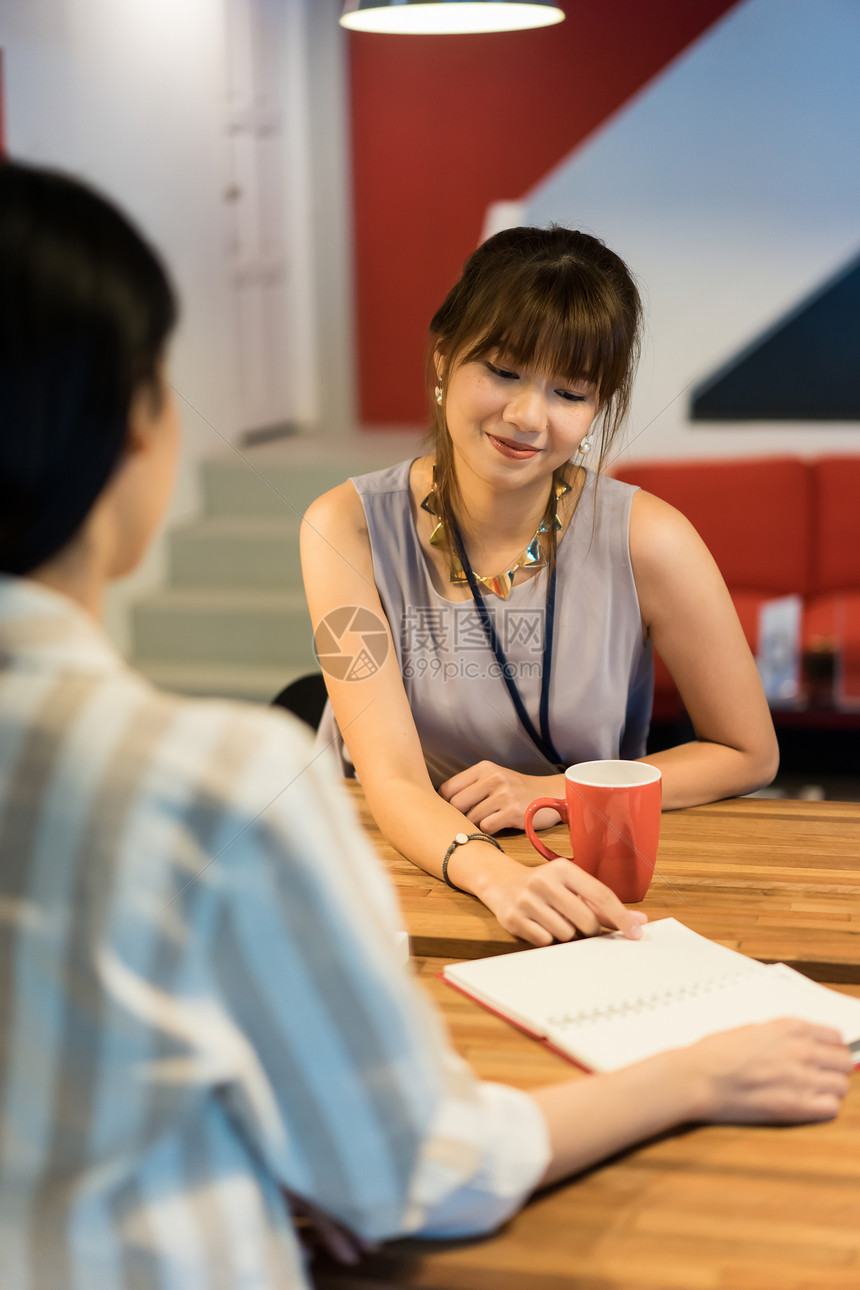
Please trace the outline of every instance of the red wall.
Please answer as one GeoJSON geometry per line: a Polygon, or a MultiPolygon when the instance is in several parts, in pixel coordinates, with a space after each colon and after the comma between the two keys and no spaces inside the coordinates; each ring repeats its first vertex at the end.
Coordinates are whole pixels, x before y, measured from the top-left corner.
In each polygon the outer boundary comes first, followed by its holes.
{"type": "Polygon", "coordinates": [[[737,0],[570,0],[563,24],[538,31],[469,36],[392,36],[349,32],[356,286],[359,417],[362,425],[419,424],[425,420],[424,357],[428,321],[479,240],[487,207],[492,201],[519,198],[737,0]]]}

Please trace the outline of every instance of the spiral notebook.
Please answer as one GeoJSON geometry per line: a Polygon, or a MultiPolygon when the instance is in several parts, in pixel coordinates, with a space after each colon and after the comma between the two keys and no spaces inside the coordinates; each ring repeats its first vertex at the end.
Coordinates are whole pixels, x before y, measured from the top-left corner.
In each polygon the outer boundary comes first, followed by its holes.
{"type": "Polygon", "coordinates": [[[451,965],[442,970],[446,981],[580,1065],[595,1071],[613,1070],[671,1048],[684,1046],[708,1035],[742,1025],[785,1017],[796,1017],[836,1028],[856,1055],[860,1054],[860,1000],[819,985],[783,964],[765,965],[717,944],[670,918],[644,925],[642,940],[628,941],[619,933],[451,965]]]}

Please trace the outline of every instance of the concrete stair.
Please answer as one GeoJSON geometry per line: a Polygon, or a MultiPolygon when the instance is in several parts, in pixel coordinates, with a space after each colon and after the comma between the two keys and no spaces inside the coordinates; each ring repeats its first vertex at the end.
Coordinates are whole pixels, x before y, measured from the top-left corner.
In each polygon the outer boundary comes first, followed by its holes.
{"type": "Polygon", "coordinates": [[[376,447],[358,443],[325,447],[299,442],[218,457],[201,463],[203,512],[199,519],[181,523],[166,534],[168,586],[138,600],[131,609],[132,664],[160,687],[185,694],[218,696],[268,703],[281,688],[305,673],[319,670],[313,652],[311,624],[303,592],[299,556],[300,519],[312,499],[347,478],[421,453],[416,438],[384,435],[376,447]]]}
{"type": "Polygon", "coordinates": [[[169,535],[168,559],[170,585],[177,588],[268,588],[281,591],[302,591],[301,568],[297,559],[300,523],[298,519],[247,515],[228,515],[202,519],[176,527],[169,535]]]}
{"type": "Polygon", "coordinates": [[[298,669],[285,667],[265,668],[259,666],[245,667],[235,664],[207,665],[178,663],[173,660],[161,663],[150,659],[144,663],[138,660],[135,665],[159,688],[191,696],[227,698],[251,702],[268,704],[280,690],[300,676],[314,669],[315,664],[298,669]]]}
{"type": "MultiPolygon", "coordinates": [[[[299,451],[294,458],[283,454],[260,456],[248,451],[241,457],[234,456],[213,458],[202,463],[202,480],[206,513],[215,516],[237,515],[273,518],[298,523],[311,501],[349,476],[376,468],[377,463],[369,464],[364,460],[334,446],[328,452],[318,448],[313,456],[299,451]]],[[[399,458],[395,456],[385,458],[379,465],[389,464],[399,458]]]]}
{"type": "Polygon", "coordinates": [[[266,667],[311,665],[313,661],[310,624],[303,593],[296,591],[283,593],[269,588],[262,592],[255,589],[179,587],[154,594],[133,608],[133,639],[141,657],[160,663],[172,660],[184,665],[197,662],[207,665],[234,663],[243,667],[259,665],[266,667]]]}

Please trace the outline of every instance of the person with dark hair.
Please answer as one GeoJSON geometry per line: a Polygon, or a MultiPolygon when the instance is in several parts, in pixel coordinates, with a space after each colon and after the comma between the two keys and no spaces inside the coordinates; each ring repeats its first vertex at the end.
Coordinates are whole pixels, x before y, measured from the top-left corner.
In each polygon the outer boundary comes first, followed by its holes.
{"type": "Polygon", "coordinates": [[[2,255],[0,262],[0,447],[0,572],[24,574],[56,555],[75,534],[113,472],[123,452],[134,397],[143,398],[155,415],[171,400],[158,368],[177,314],[174,293],[154,253],[115,210],[62,177],[7,163],[3,168],[2,255]]]}
{"type": "MultiPolygon", "coordinates": [[[[712,558],[689,523],[666,503],[600,473],[617,446],[638,359],[642,309],[636,283],[621,258],[592,235],[555,226],[506,229],[479,246],[431,322],[428,371],[433,430],[430,455],[348,481],[311,505],[301,531],[305,585],[330,698],[317,738],[338,748],[345,774],[357,773],[378,826],[397,849],[430,873],[483,900],[507,930],[538,945],[615,925],[635,936],[640,914],[623,911],[605,887],[587,897],[580,869],[563,859],[528,868],[505,855],[494,835],[507,828],[522,828],[527,804],[541,797],[564,798],[562,771],[579,761],[641,758],[662,770],[664,808],[682,807],[751,791],[775,775],[778,751],[768,705],[728,591],[712,558]],[[365,610],[390,648],[380,667],[343,673],[325,657],[326,622],[345,605],[365,610]],[[645,756],[653,690],[653,645],[675,678],[696,733],[693,742],[645,756]]],[[[538,828],[553,818],[544,810],[535,817],[538,828]]]]}
{"type": "Polygon", "coordinates": [[[831,1030],[790,1022],[747,1028],[603,1077],[527,1093],[477,1081],[449,1048],[427,1002],[399,961],[394,895],[331,771],[316,763],[305,727],[279,711],[162,695],[122,664],[97,624],[104,586],[139,560],[164,509],[176,459],[179,429],[165,372],[165,348],[174,315],[172,292],[157,257],[114,206],[72,179],[6,161],[0,164],[0,491],[4,503],[0,615],[0,1279],[3,1290],[188,1290],[283,1290],[310,1286],[293,1216],[300,1213],[337,1255],[352,1261],[367,1242],[410,1232],[436,1236],[482,1234],[505,1220],[533,1190],[669,1125],[700,1119],[823,1119],[836,1115],[847,1084],[848,1054],[831,1030]]]}

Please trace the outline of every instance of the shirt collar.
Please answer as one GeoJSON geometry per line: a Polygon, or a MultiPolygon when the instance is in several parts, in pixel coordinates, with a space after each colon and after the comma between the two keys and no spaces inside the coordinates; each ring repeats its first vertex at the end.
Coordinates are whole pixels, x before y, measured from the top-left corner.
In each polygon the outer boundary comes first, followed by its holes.
{"type": "Polygon", "coordinates": [[[92,674],[127,670],[123,661],[101,627],[78,605],[68,597],[29,579],[0,574],[0,666],[35,670],[72,671],[92,674]]]}

